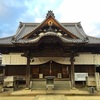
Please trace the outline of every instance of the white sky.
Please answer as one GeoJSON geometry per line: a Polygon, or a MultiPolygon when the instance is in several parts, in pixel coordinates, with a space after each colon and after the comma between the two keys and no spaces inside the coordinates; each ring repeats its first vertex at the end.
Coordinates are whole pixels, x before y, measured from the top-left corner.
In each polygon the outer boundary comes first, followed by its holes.
{"type": "Polygon", "coordinates": [[[98,29],[98,27],[100,28],[100,12],[99,14],[100,6],[100,0],[63,0],[63,1],[59,8],[55,10],[57,11],[56,12],[60,13],[58,12],[60,12],[61,16],[60,20],[64,22],[64,21],[66,22],[70,21],[68,22],[76,22],[80,21],[86,33],[93,36],[100,36],[100,29],[98,29]]]}

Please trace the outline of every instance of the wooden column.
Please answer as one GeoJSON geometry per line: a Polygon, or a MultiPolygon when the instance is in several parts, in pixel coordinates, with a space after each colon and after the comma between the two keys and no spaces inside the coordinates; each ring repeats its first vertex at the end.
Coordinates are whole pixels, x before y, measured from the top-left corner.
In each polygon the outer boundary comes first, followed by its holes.
{"type": "Polygon", "coordinates": [[[27,57],[27,61],[26,72],[26,88],[29,88],[30,84],[30,55],[28,53],[27,57]]]}
{"type": "Polygon", "coordinates": [[[74,58],[74,54],[72,52],[70,60],[71,64],[71,87],[72,89],[75,88],[75,82],[74,69],[74,60],[75,62],[74,58]]]}
{"type": "Polygon", "coordinates": [[[52,65],[51,67],[52,63],[52,59],[50,62],[50,68],[49,73],[51,76],[52,71],[52,67],[51,69],[52,65]]]}

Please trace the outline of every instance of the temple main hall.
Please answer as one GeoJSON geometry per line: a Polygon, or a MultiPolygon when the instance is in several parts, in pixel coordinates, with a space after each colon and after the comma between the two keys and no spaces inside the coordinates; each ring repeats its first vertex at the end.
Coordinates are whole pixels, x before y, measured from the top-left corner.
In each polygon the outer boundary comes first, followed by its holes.
{"type": "MultiPolygon", "coordinates": [[[[33,83],[33,90],[35,85],[41,83],[45,83],[47,75],[48,76],[53,76],[54,78],[55,88],[59,87],[63,88],[63,86],[71,88],[75,88],[78,84],[86,86],[88,81],[87,79],[92,77],[93,78],[95,77],[96,69],[99,73],[99,68],[97,69],[96,68],[100,63],[100,38],[93,37],[86,34],[80,22],[74,23],[62,23],[57,20],[53,12],[54,11],[49,10],[44,19],[41,23],[33,23],[35,22],[30,23],[20,22],[15,34],[12,36],[1,38],[0,39],[0,53],[2,53],[2,65],[6,65],[5,66],[4,76],[14,76],[17,78],[18,84],[22,84],[23,83],[27,88],[30,87],[30,83],[33,83]]],[[[43,85],[39,85],[40,89],[43,85]]],[[[94,86],[96,85],[94,84],[90,83],[94,86]]]]}

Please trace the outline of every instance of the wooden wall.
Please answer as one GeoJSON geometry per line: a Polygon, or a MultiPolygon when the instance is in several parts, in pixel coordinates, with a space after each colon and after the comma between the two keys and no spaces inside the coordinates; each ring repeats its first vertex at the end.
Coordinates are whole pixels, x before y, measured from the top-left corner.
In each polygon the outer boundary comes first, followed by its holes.
{"type": "MultiPolygon", "coordinates": [[[[21,56],[21,54],[17,54],[17,53],[15,54],[7,54],[6,56],[6,54],[2,56],[2,64],[5,65],[6,65],[6,75],[25,75],[26,73],[26,64],[27,60],[26,62],[27,59],[26,58],[21,56]]],[[[74,61],[75,67],[75,72],[87,72],[91,75],[95,73],[95,65],[99,65],[100,63],[100,54],[96,55],[98,54],[91,54],[87,53],[89,54],[83,53],[85,54],[80,54],[79,56],[75,57],[75,63],[74,61]]],[[[65,63],[63,64],[52,63],[53,69],[51,73],[52,75],[57,76],[57,73],[62,73],[62,76],[65,77],[65,76],[69,77],[69,74],[65,74],[68,73],[64,71],[66,71],[66,67],[68,64],[69,68],[68,66],[69,70],[70,70],[70,58],[66,57],[68,58],[63,58],[63,60],[61,56],[59,60],[58,58],[59,62],[65,63]],[[61,62],[60,60],[61,58],[61,62]]],[[[50,63],[47,63],[38,65],[34,65],[34,63],[31,63],[31,73],[32,73],[34,77],[38,77],[39,72],[40,73],[42,73],[46,76],[47,75],[51,75],[49,74],[50,72],[48,65],[49,67],[50,65],[50,63]]],[[[52,57],[52,59],[57,59],[54,57],[52,57]]],[[[42,61],[41,59],[40,61],[42,61]]],[[[46,57],[45,58],[46,60],[46,57]]]]}
{"type": "Polygon", "coordinates": [[[58,73],[61,73],[63,78],[69,78],[69,72],[70,74],[69,70],[69,66],[68,65],[64,65],[53,62],[51,63],[50,62],[40,65],[31,65],[31,74],[33,78],[38,78],[39,76],[39,74],[43,74],[43,77],[48,76],[53,76],[57,77],[58,73]],[[50,71],[51,68],[51,73],[50,71]]]}
{"type": "Polygon", "coordinates": [[[95,65],[75,65],[75,72],[78,73],[82,72],[83,73],[89,73],[87,74],[91,76],[94,75],[95,73],[96,68],[95,70],[95,65]]]}
{"type": "Polygon", "coordinates": [[[20,65],[7,65],[5,68],[5,75],[7,76],[11,76],[14,75],[12,76],[17,75],[26,75],[26,66],[20,65]]]}
{"type": "MultiPolygon", "coordinates": [[[[41,65],[34,65],[36,66],[32,65],[31,68],[30,72],[32,77],[35,78],[39,78],[39,74],[41,74],[42,72],[43,76],[50,76],[48,75],[56,76],[57,78],[57,74],[60,73],[61,73],[63,78],[69,78],[70,76],[70,65],[62,65],[55,63],[53,63],[51,69],[52,67],[51,71],[52,70],[50,74],[50,68],[49,64],[50,64],[48,61],[48,63],[41,65]]],[[[4,68],[6,68],[5,74],[6,76],[19,75],[23,75],[21,76],[26,75],[26,66],[22,65],[8,65],[4,68]]],[[[75,65],[75,73],[82,73],[80,72],[84,73],[88,73],[89,76],[91,76],[95,74],[95,66],[93,65],[75,65]]]]}

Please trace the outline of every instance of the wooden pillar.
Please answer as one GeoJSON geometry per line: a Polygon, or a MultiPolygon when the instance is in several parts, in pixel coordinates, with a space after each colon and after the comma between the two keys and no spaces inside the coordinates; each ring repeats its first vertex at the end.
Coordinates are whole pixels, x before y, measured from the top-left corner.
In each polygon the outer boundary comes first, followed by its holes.
{"type": "Polygon", "coordinates": [[[3,67],[3,74],[5,77],[5,67],[7,66],[3,67]]]}
{"type": "Polygon", "coordinates": [[[52,67],[51,69],[52,65],[51,67],[52,63],[52,59],[50,62],[50,67],[49,72],[50,76],[52,72],[52,67]]]}
{"type": "Polygon", "coordinates": [[[71,87],[72,89],[75,88],[75,82],[74,69],[74,60],[75,62],[74,58],[74,54],[72,53],[70,60],[71,64],[71,87]]]}
{"type": "Polygon", "coordinates": [[[26,88],[29,88],[30,86],[30,55],[28,53],[27,57],[27,61],[26,72],[26,88]]]}

